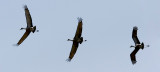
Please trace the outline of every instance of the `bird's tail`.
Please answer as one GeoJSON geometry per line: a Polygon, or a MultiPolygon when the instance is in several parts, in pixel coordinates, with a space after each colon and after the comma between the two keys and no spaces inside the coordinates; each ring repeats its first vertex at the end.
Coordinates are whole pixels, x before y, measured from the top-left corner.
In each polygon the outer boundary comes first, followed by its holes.
{"type": "Polygon", "coordinates": [[[142,50],[147,47],[150,47],[150,45],[144,45],[143,41],[141,44],[142,47],[141,48],[142,50]]]}
{"type": "Polygon", "coordinates": [[[142,51],[144,48],[144,43],[142,41],[141,46],[142,51]]]}
{"type": "Polygon", "coordinates": [[[34,25],[32,33],[33,31],[33,34],[36,30],[36,25],[35,27],[34,25]]]}

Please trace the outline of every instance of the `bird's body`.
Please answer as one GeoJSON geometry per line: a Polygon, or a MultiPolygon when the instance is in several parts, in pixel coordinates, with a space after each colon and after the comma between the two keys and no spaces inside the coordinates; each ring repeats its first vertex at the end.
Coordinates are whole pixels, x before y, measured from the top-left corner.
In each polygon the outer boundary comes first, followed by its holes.
{"type": "Polygon", "coordinates": [[[82,24],[82,18],[78,18],[79,21],[78,24],[76,33],[73,39],[73,40],[68,39],[68,41],[73,41],[72,48],[69,56],[68,61],[72,61],[71,60],[74,56],[78,48],[80,42],[80,45],[83,41],[83,37],[81,37],[82,31],[82,26],[83,22],[82,24]]]}
{"type": "Polygon", "coordinates": [[[26,31],[22,37],[17,44],[18,45],[19,45],[27,38],[31,31],[32,32],[34,33],[36,30],[36,26],[33,27],[32,23],[32,19],[29,11],[26,4],[25,6],[24,6],[25,14],[26,18],[27,26],[26,28],[22,28],[19,30],[21,30],[25,29],[26,31]]]}

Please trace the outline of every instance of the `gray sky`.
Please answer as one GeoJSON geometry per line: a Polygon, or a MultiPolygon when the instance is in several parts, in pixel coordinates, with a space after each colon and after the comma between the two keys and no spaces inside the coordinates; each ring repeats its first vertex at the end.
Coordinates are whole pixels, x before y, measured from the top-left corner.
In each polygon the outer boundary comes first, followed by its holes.
{"type": "Polygon", "coordinates": [[[159,72],[160,70],[160,45],[159,47],[160,39],[160,33],[157,31],[160,31],[160,0],[40,0],[0,0],[0,25],[1,23],[0,34],[1,32],[0,41],[1,45],[0,50],[0,72],[159,72]],[[71,62],[65,62],[68,57],[71,49],[72,43],[67,41],[68,38],[72,39],[75,34],[78,22],[77,17],[83,17],[83,29],[82,36],[89,41],[83,43],[79,46],[78,50],[71,62]],[[13,46],[13,44],[16,44],[24,33],[25,31],[18,30],[22,27],[26,27],[26,21],[23,7],[26,3],[30,11],[33,21],[33,25],[36,25],[39,32],[37,33],[31,33],[27,39],[18,47],[13,46]],[[130,48],[130,45],[135,45],[131,37],[132,33],[133,26],[138,26],[138,36],[140,41],[150,45],[150,47],[139,51],[136,56],[137,56],[137,63],[133,66],[130,59],[130,54],[133,50],[133,48],[130,48]]]}

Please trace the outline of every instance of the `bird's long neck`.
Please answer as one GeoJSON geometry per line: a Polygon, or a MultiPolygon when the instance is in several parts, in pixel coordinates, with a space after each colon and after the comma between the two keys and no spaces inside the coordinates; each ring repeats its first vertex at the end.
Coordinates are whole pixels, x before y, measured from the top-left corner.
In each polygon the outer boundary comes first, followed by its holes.
{"type": "Polygon", "coordinates": [[[19,30],[26,30],[28,28],[22,28],[19,30]]]}
{"type": "Polygon", "coordinates": [[[130,48],[134,47],[136,46],[131,45],[130,48]]]}
{"type": "Polygon", "coordinates": [[[75,41],[70,39],[69,39],[66,41],[75,41]]]}

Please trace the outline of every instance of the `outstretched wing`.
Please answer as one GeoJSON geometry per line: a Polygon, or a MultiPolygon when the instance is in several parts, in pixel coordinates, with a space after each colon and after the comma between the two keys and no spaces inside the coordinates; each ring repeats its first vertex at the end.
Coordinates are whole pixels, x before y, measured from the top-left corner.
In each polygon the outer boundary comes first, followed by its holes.
{"type": "Polygon", "coordinates": [[[78,42],[73,41],[72,48],[69,56],[68,61],[72,61],[71,60],[74,56],[78,48],[79,44],[78,42]]]}
{"type": "Polygon", "coordinates": [[[135,56],[137,52],[138,52],[140,48],[136,47],[134,51],[130,54],[130,57],[133,65],[134,64],[138,61],[136,61],[136,56],[135,56]]]}
{"type": "Polygon", "coordinates": [[[27,25],[27,27],[33,27],[32,23],[32,19],[29,11],[27,5],[24,6],[24,7],[26,19],[27,25]]]}
{"type": "Polygon", "coordinates": [[[77,37],[80,38],[82,33],[82,26],[83,22],[82,24],[82,18],[78,18],[78,24],[75,36],[77,39],[77,37]]]}
{"type": "Polygon", "coordinates": [[[28,31],[27,29],[26,31],[22,37],[17,44],[18,45],[19,45],[27,38],[30,33],[29,29],[28,31]]]}
{"type": "Polygon", "coordinates": [[[135,44],[140,44],[140,42],[137,36],[137,32],[138,28],[135,26],[134,28],[133,26],[132,37],[133,41],[134,39],[135,44]]]}

